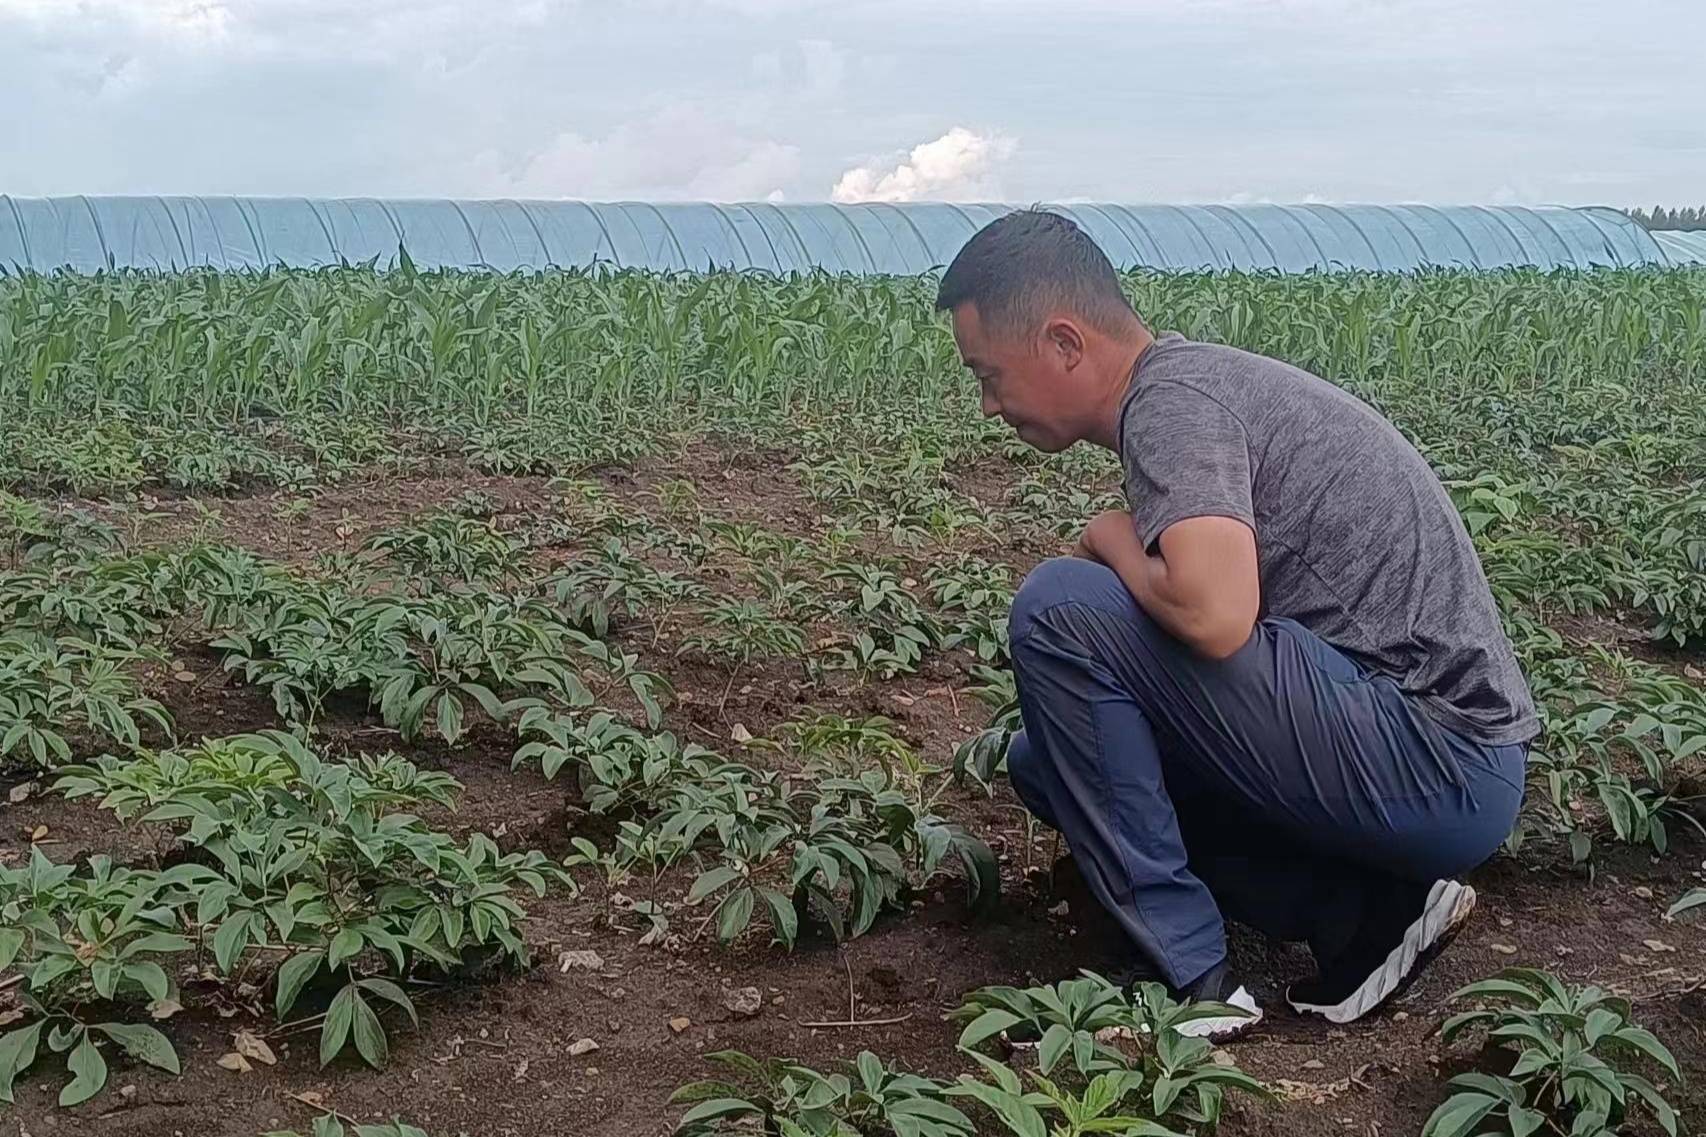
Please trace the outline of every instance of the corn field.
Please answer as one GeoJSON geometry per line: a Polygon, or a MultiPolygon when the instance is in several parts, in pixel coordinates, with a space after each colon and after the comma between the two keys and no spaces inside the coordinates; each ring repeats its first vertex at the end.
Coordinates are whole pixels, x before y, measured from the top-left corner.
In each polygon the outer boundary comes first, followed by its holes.
{"type": "MultiPolygon", "coordinates": [[[[381,272],[349,268],[231,273],[0,276],[0,406],[24,414],[113,405],[152,411],[192,408],[214,417],[239,418],[252,410],[466,408],[479,415],[564,402],[634,407],[716,398],[753,406],[941,396],[964,388],[946,322],[931,311],[933,279],[836,276],[676,275],[602,269],[532,274],[381,272]]],[[[1664,384],[1706,369],[1706,274],[1679,271],[1510,272],[1482,274],[1284,276],[1129,274],[1125,282],[1138,309],[1153,325],[1283,358],[1334,380],[1511,390],[1566,389],[1588,383],[1664,384]]]]}

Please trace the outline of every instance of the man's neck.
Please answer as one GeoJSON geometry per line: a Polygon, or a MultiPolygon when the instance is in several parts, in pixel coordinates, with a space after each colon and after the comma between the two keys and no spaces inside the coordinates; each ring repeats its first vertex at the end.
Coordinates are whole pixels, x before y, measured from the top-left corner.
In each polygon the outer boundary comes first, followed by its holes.
{"type": "Polygon", "coordinates": [[[1086,441],[1118,453],[1120,412],[1139,362],[1155,341],[1148,329],[1140,325],[1136,335],[1106,342],[1104,353],[1107,363],[1104,373],[1103,388],[1094,416],[1094,428],[1086,437],[1086,441]]]}

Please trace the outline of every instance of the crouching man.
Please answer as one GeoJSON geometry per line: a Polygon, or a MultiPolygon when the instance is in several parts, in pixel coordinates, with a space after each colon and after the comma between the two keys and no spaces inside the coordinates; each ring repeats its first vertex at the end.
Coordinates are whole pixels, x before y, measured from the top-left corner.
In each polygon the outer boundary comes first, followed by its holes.
{"type": "Polygon", "coordinates": [[[1012,783],[1029,810],[1063,833],[1088,885],[1152,967],[1182,996],[1255,1005],[1228,968],[1223,918],[1310,945],[1319,973],[1288,988],[1290,1006],[1343,1024],[1365,1016],[1404,988],[1467,920],[1476,896],[1455,878],[1484,861],[1510,832],[1522,798],[1527,742],[1538,732],[1535,711],[1464,524],[1428,464],[1392,425],[1353,395],[1293,366],[1241,351],[1151,332],[1127,302],[1107,256],[1066,217],[1027,210],[998,219],[971,238],[942,278],[936,306],[950,312],[961,358],[978,380],[984,414],[1001,416],[1029,445],[1052,453],[1086,440],[1120,455],[1130,511],[1104,512],[1086,527],[1073,557],[1043,562],[1025,580],[1011,609],[1011,643],[1024,727],[1008,753],[1012,783]]]}

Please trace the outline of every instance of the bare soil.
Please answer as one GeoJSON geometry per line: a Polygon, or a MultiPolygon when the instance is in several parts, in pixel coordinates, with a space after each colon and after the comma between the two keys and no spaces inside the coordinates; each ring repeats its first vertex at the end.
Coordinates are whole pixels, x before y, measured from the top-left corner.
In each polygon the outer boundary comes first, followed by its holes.
{"type": "MultiPolygon", "coordinates": [[[[185,1072],[177,1078],[115,1059],[110,1090],[74,1110],[53,1105],[63,1075],[26,1077],[0,1133],[143,1137],[250,1137],[277,1127],[306,1129],[320,1108],[363,1122],[398,1116],[435,1134],[648,1137],[670,1133],[678,1111],[666,1103],[673,1087],[715,1073],[706,1056],[725,1047],[824,1066],[866,1050],[939,1077],[969,1069],[953,1049],[958,1027],[943,1017],[973,987],[1057,979],[1127,962],[1119,936],[1083,894],[1049,882],[1058,842],[1044,829],[1029,833],[1019,804],[1003,786],[989,799],[972,790],[953,790],[945,804],[1002,853],[1005,897],[993,916],[972,920],[949,879],[844,948],[806,938],[791,954],[752,938],[731,949],[694,937],[691,911],[679,911],[670,944],[644,947],[619,898],[593,880],[578,897],[531,902],[524,935],[536,951],[533,970],[418,994],[419,1030],[389,1016],[391,1066],[375,1072],[350,1057],[320,1069],[314,1024],[276,1024],[262,992],[212,1005],[186,980],[186,1009],[169,1023],[185,1072]],[[280,1061],[238,1074],[215,1064],[240,1028],[268,1037],[280,1061]],[[764,997],[758,1014],[743,1017],[724,1005],[728,990],[752,986],[764,997]],[[604,962],[598,971],[560,969],[561,951],[592,949],[604,962]],[[598,1048],[571,1058],[570,1046],[585,1038],[598,1048]]],[[[1414,1134],[1443,1095],[1443,1080],[1474,1060],[1431,1036],[1455,987],[1514,963],[1533,964],[1626,994],[1694,1076],[1671,1097],[1686,1114],[1706,1114],[1706,921],[1665,921],[1665,908],[1701,878],[1706,844],[1684,832],[1662,861],[1629,849],[1608,853],[1590,879],[1543,855],[1499,856],[1470,877],[1482,900],[1470,928],[1393,1008],[1344,1029],[1294,1017],[1283,1005],[1283,983],[1308,970],[1307,953],[1234,929],[1235,966],[1258,987],[1268,1018],[1233,1050],[1240,1065],[1277,1087],[1280,1105],[1234,1104],[1222,1131],[1234,1134],[1414,1134]]],[[[868,685],[810,683],[797,660],[728,667],[675,654],[659,629],[630,625],[625,640],[676,688],[665,726],[733,753],[736,723],[760,737],[805,708],[891,716],[927,757],[940,762],[985,718],[956,662],[936,659],[919,676],[868,685]]],[[[479,488],[519,525],[559,508],[544,480],[437,471],[428,476],[335,487],[288,524],[274,515],[285,494],[219,499],[215,536],[294,563],[328,550],[356,548],[375,532],[479,488]]],[[[455,813],[433,819],[453,831],[487,831],[504,846],[563,853],[576,813],[572,786],[509,767],[513,740],[485,725],[454,748],[425,743],[407,751],[419,763],[447,770],[467,786],[455,813]]],[[[656,486],[676,478],[693,480],[704,512],[803,535],[817,528],[819,512],[779,458],[700,442],[600,481],[632,508],[657,516],[656,486]]],[[[35,842],[59,862],[98,853],[149,864],[171,855],[171,837],[44,791],[46,779],[15,803],[4,793],[30,777],[0,779],[0,858],[15,864],[35,842]]],[[[277,726],[269,699],[221,671],[216,653],[182,649],[191,683],[163,671],[145,679],[187,738],[277,726]]],[[[161,500],[141,529],[147,542],[180,541],[207,523],[187,500],[161,500]]],[[[399,745],[376,721],[348,713],[326,724],[328,745],[382,751],[399,745]]],[[[959,490],[995,506],[1017,471],[983,459],[953,473],[959,490]]],[[[1027,532],[980,555],[1023,569],[1058,542],[1027,532]]]]}

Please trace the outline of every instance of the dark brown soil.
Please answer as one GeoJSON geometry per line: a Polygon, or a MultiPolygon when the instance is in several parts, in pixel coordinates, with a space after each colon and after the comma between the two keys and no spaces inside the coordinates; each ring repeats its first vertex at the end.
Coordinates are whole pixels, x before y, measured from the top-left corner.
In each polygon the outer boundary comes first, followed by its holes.
{"type": "MultiPolygon", "coordinates": [[[[532,971],[419,995],[420,1029],[389,1016],[391,1066],[375,1072],[350,1057],[320,1069],[314,1023],[279,1026],[265,1005],[224,1016],[187,984],[186,1009],[169,1024],[186,1072],[176,1078],[114,1059],[111,1089],[75,1110],[54,1107],[63,1074],[27,1076],[0,1133],[144,1137],[250,1137],[273,1128],[307,1129],[319,1107],[365,1122],[396,1115],[435,1134],[648,1137],[669,1133],[678,1111],[665,1103],[673,1087],[714,1073],[705,1056],[726,1048],[826,1065],[868,1049],[912,1069],[945,1077],[969,1068],[953,1049],[958,1027],[943,1015],[980,984],[1046,981],[1121,964],[1124,948],[1091,902],[1047,883],[1058,845],[1047,830],[1028,834],[1022,809],[1003,786],[992,798],[956,789],[943,804],[989,839],[1003,858],[1005,897],[993,917],[970,918],[953,879],[943,878],[914,904],[843,948],[806,939],[790,954],[753,936],[732,949],[695,939],[696,915],[679,908],[668,944],[645,947],[613,890],[583,873],[585,892],[531,903],[524,933],[536,956],[532,971]],[[217,1066],[239,1028],[266,1035],[279,1063],[238,1074],[217,1066]],[[749,985],[764,995],[759,1014],[740,1018],[723,1004],[726,990],[749,985]],[[595,950],[605,963],[598,972],[560,970],[560,951],[595,950]],[[584,1038],[598,1048],[572,1058],[569,1047],[584,1038]]],[[[1236,1104],[1222,1131],[1237,1134],[1414,1134],[1443,1095],[1443,1080],[1472,1057],[1430,1037],[1454,988],[1516,962],[1626,993],[1695,1078],[1672,1097],[1686,1113],[1706,1110],[1706,920],[1665,921],[1666,907],[1700,879],[1706,844],[1685,833],[1662,861],[1628,849],[1605,855],[1593,879],[1561,870],[1550,855],[1500,856],[1472,876],[1482,902],[1468,931],[1390,1011],[1344,1029],[1298,1019],[1282,1007],[1283,982],[1308,968],[1306,953],[1235,930],[1235,965],[1257,985],[1269,1017],[1234,1053],[1240,1065],[1275,1086],[1282,1104],[1236,1104]]],[[[959,663],[934,659],[920,676],[859,686],[843,675],[813,686],[797,660],[728,666],[673,654],[668,635],[634,624],[625,640],[676,687],[666,726],[734,754],[736,724],[761,737],[805,708],[890,716],[929,760],[940,762],[985,718],[959,663]]],[[[273,518],[273,496],[221,501],[217,537],[290,561],[360,544],[376,531],[477,488],[499,501],[513,522],[562,509],[542,479],[455,474],[347,486],[322,494],[291,527],[273,518]]],[[[565,852],[575,791],[527,769],[510,771],[511,739],[482,725],[454,749],[427,743],[408,750],[415,761],[447,770],[467,787],[455,812],[432,818],[448,830],[491,832],[506,847],[565,852]]],[[[805,535],[818,527],[818,510],[787,471],[701,442],[603,483],[631,507],[659,517],[656,487],[672,478],[692,479],[705,513],[805,535]]],[[[34,840],[59,862],[95,853],[148,864],[170,853],[170,837],[47,792],[45,785],[9,804],[3,794],[26,777],[0,781],[0,858],[16,864],[34,840]]],[[[193,683],[160,672],[145,679],[186,738],[276,726],[269,698],[224,674],[214,653],[181,650],[193,683]]],[[[327,745],[382,751],[399,743],[374,720],[347,713],[326,724],[327,745]]],[[[180,541],[204,522],[182,501],[162,501],[141,530],[145,542],[180,541]]],[[[954,473],[955,488],[994,506],[1014,468],[982,460],[954,473]]],[[[983,547],[978,553],[1022,568],[1035,554],[983,547]]],[[[1008,545],[1046,551],[1054,538],[1034,531],[1008,545]]],[[[633,881],[616,889],[647,896],[650,885],[633,881]]]]}

